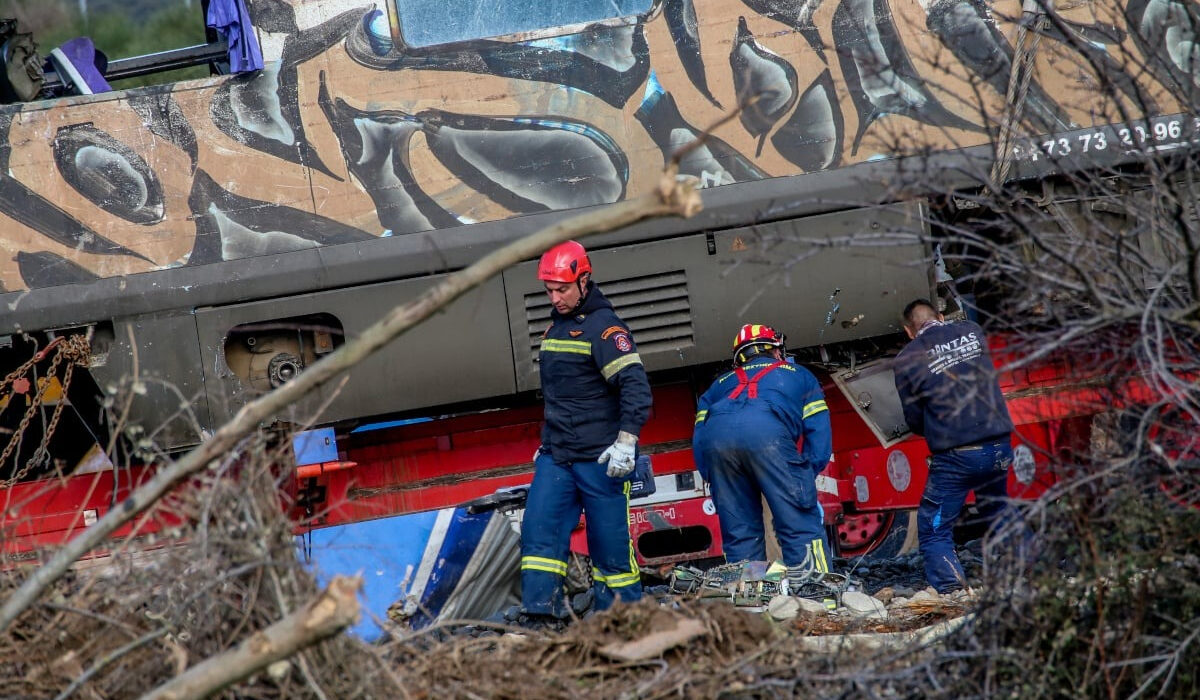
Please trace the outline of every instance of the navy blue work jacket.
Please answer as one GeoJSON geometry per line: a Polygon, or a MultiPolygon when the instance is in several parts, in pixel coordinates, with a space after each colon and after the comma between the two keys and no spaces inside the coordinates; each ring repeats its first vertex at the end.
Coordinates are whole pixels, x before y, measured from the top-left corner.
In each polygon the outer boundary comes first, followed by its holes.
{"type": "MultiPolygon", "coordinates": [[[[740,381],[736,370],[721,375],[698,400],[693,439],[693,445],[700,441],[702,433],[714,430],[714,424],[721,424],[721,414],[738,414],[743,421],[753,420],[755,424],[764,427],[773,426],[792,443],[803,440],[800,456],[807,466],[818,472],[826,467],[832,454],[832,434],[830,418],[819,381],[809,370],[788,360],[781,363],[766,355],[760,355],[740,366],[742,370],[755,387],[753,398],[748,384],[739,388],[740,381]]],[[[710,465],[703,464],[701,455],[694,452],[698,470],[707,481],[710,465]]],[[[731,436],[723,435],[727,441],[731,436]]]]}
{"type": "Polygon", "coordinates": [[[615,440],[619,430],[638,435],[649,414],[652,400],[649,382],[629,329],[616,314],[612,305],[594,284],[590,284],[583,304],[573,315],[564,316],[552,309],[552,324],[543,335],[539,356],[541,385],[545,404],[545,421],[542,432],[542,449],[548,451],[556,462],[595,461],[615,440]]]}
{"type": "Polygon", "coordinates": [[[905,420],[915,434],[924,436],[931,452],[939,452],[958,447],[983,443],[1008,436],[1013,428],[982,327],[970,321],[927,324],[897,356],[894,363],[895,384],[903,407],[905,420]]]}

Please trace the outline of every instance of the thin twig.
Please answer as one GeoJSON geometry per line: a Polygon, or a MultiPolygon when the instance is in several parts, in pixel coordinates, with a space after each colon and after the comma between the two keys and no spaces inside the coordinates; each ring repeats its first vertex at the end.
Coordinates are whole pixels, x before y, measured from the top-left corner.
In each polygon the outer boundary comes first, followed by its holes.
{"type": "Polygon", "coordinates": [[[92,611],[51,602],[44,602],[40,605],[47,608],[64,612],[77,614],[82,616],[89,617],[107,624],[120,630],[131,638],[136,636],[136,630],[116,619],[106,615],[92,611]]]}
{"type": "Polygon", "coordinates": [[[207,697],[278,661],[289,658],[305,648],[340,632],[359,618],[357,595],[362,583],[361,578],[336,576],[325,590],[299,610],[284,617],[269,627],[253,634],[236,648],[207,659],[148,693],[143,700],[185,700],[207,697]]]}
{"type": "Polygon", "coordinates": [[[168,633],[168,628],[160,628],[144,635],[116,649],[97,660],[90,668],[73,681],[60,693],[53,700],[63,700],[71,695],[79,688],[108,665],[130,652],[168,633]]]}

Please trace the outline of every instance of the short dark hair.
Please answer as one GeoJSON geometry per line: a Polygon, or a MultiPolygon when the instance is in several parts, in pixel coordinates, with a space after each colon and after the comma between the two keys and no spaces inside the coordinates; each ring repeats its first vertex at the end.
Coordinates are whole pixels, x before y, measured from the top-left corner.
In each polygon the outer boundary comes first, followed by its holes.
{"type": "Polygon", "coordinates": [[[927,298],[917,298],[907,304],[904,309],[902,314],[905,324],[911,327],[915,327],[914,317],[918,315],[917,310],[922,308],[926,308],[930,311],[930,316],[936,318],[938,312],[936,307],[927,298]]]}

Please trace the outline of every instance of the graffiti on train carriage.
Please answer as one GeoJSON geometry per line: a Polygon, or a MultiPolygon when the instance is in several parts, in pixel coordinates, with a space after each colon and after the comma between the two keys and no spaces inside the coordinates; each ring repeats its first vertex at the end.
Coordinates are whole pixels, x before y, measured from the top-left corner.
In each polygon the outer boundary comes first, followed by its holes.
{"type": "MultiPolygon", "coordinates": [[[[528,16],[465,25],[466,30],[438,33],[438,3],[394,0],[398,5],[259,0],[251,8],[267,61],[259,72],[0,109],[0,286],[13,291],[434,230],[531,213],[608,203],[649,191],[669,155],[748,96],[759,98],[684,160],[681,170],[710,186],[817,171],[926,148],[950,148],[984,143],[1004,100],[1013,64],[1016,1],[926,0],[913,10],[888,0],[743,0],[651,0],[570,5],[613,8],[616,16],[544,12],[565,28],[530,27],[528,16]],[[499,26],[517,33],[495,39],[470,36],[499,26]]],[[[1190,16],[1174,0],[1119,0],[1074,5],[1046,30],[1022,111],[1033,134],[1118,121],[1118,106],[1171,110],[1166,85],[1196,80],[1186,52],[1172,51],[1173,26],[1190,16]],[[1117,97],[1106,110],[1098,104],[1093,66],[1106,70],[1117,97]]]]}

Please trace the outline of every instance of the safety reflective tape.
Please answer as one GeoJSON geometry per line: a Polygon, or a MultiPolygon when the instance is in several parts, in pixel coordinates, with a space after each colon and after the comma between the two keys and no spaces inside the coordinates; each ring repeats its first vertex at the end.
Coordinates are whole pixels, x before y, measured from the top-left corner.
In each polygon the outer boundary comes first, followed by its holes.
{"type": "Polygon", "coordinates": [[[592,577],[595,582],[604,583],[612,588],[628,586],[640,582],[641,578],[640,572],[636,572],[607,575],[602,574],[598,569],[592,568],[592,577]]]}
{"type": "Polygon", "coordinates": [[[634,574],[625,574],[608,576],[606,583],[610,588],[618,588],[625,587],[640,583],[640,573],[634,574]]]}
{"type": "Polygon", "coordinates": [[[521,570],[533,570],[559,574],[565,576],[567,573],[568,564],[563,561],[540,557],[532,556],[523,556],[521,562],[521,570]]]}
{"type": "MultiPolygon", "coordinates": [[[[632,575],[636,575],[639,583],[640,581],[640,571],[638,566],[632,538],[629,538],[629,559],[630,571],[632,575]]],[[[631,481],[626,481],[624,489],[626,508],[626,522],[628,522],[630,512],[629,507],[629,503],[632,486],[631,481]]]]}
{"type": "Polygon", "coordinates": [[[822,539],[814,539],[812,547],[815,568],[820,572],[825,573],[829,572],[828,564],[824,550],[822,539]]]}
{"type": "Polygon", "coordinates": [[[695,424],[698,424],[706,419],[708,411],[707,409],[696,412],[695,424]]]}
{"type": "Polygon", "coordinates": [[[601,370],[602,376],[606,379],[610,378],[626,367],[637,364],[638,365],[642,364],[641,359],[638,353],[634,353],[620,357],[605,365],[601,370]]]}
{"type": "Polygon", "coordinates": [[[580,354],[587,355],[591,355],[591,343],[587,341],[576,341],[552,339],[545,339],[541,342],[540,349],[544,352],[558,352],[580,354]]]}
{"type": "Polygon", "coordinates": [[[560,576],[566,576],[565,572],[553,567],[545,566],[537,564],[533,564],[523,563],[521,567],[521,571],[536,571],[548,573],[560,576]]]}
{"type": "MultiPolygon", "coordinates": [[[[629,583],[613,583],[610,576],[609,587],[622,587],[630,585],[635,582],[640,584],[640,572],[636,558],[632,536],[628,540],[629,568],[630,576],[635,577],[633,581],[629,583]]],[[[625,497],[626,513],[626,522],[629,523],[630,511],[629,503],[632,487],[631,481],[625,481],[623,488],[623,492],[625,497]]]]}
{"type": "Polygon", "coordinates": [[[810,403],[804,406],[802,414],[802,418],[807,418],[823,410],[827,410],[827,406],[825,401],[822,399],[810,403]]]}

